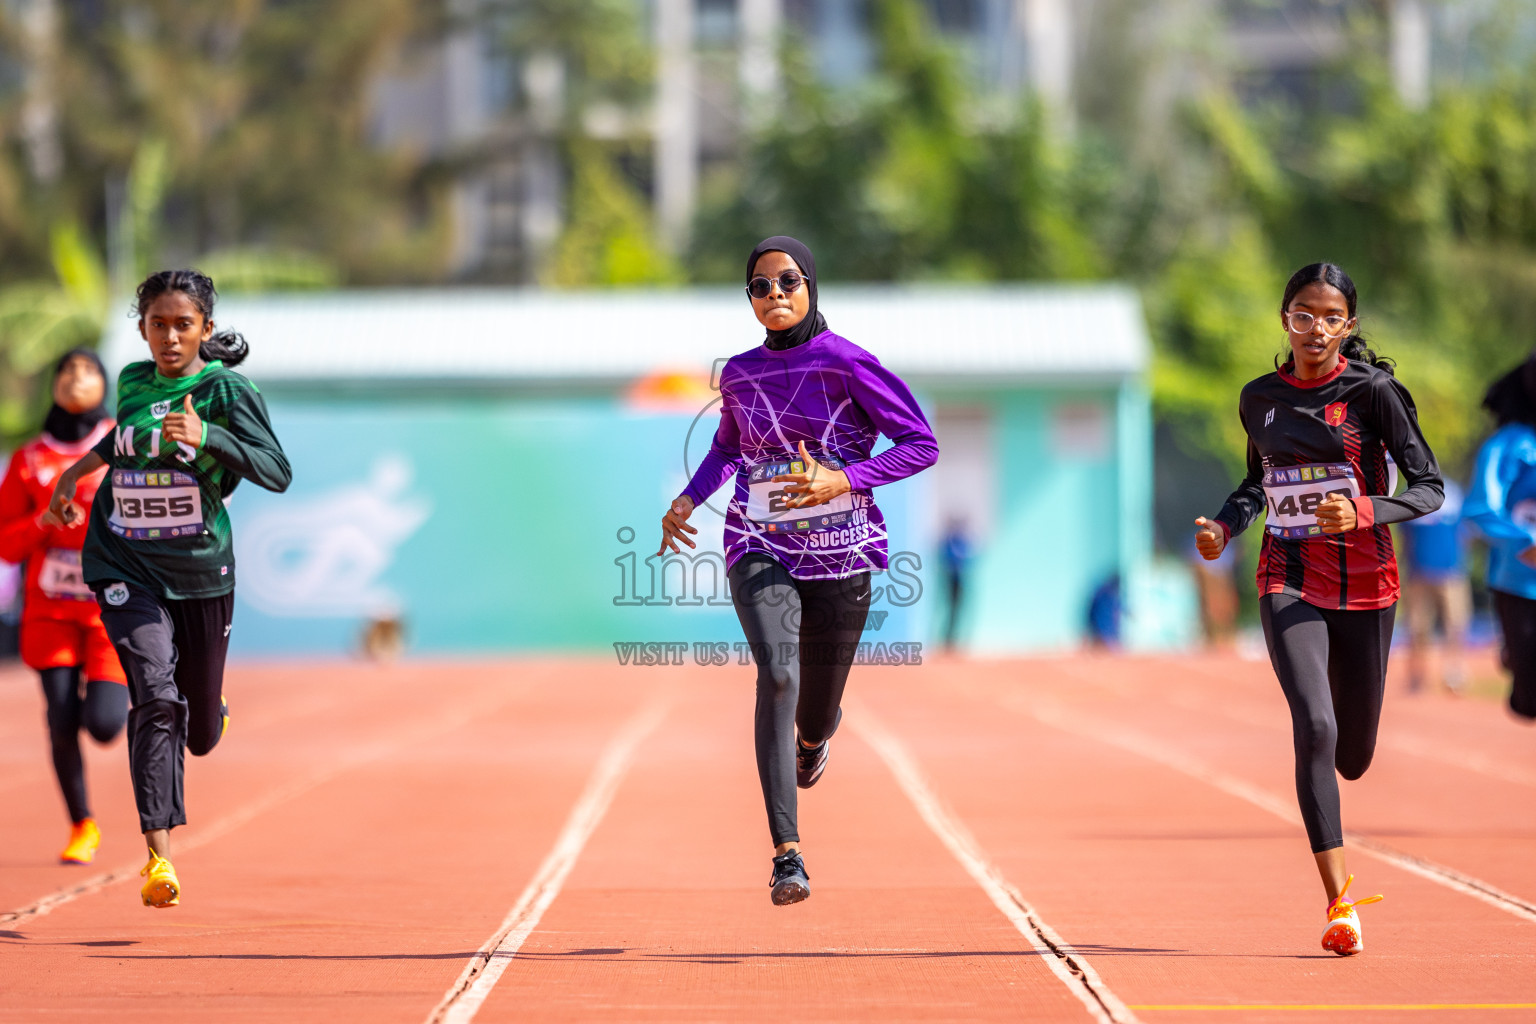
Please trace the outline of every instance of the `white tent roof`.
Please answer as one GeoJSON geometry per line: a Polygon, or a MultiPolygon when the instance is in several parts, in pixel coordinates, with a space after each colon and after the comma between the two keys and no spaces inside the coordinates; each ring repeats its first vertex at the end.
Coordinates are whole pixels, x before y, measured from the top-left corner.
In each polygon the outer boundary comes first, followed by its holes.
{"type": "MultiPolygon", "coordinates": [[[[628,380],[659,369],[708,371],[717,360],[750,348],[763,337],[740,289],[718,288],[566,292],[513,289],[455,289],[324,292],[230,297],[220,301],[216,321],[243,332],[253,352],[241,369],[259,381],[591,382],[628,380]]],[[[916,378],[965,380],[976,383],[1045,378],[1118,377],[1146,370],[1150,349],[1136,292],[1119,285],[941,286],[828,286],[821,289],[820,306],[834,330],[870,351],[898,373],[916,378]]],[[[113,368],[145,357],[145,348],[130,320],[107,341],[104,356],[113,368]]]]}

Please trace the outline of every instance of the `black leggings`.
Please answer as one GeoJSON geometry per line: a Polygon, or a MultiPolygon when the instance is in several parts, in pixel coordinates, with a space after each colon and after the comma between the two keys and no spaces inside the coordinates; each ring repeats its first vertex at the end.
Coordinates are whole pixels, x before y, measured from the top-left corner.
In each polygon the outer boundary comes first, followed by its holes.
{"type": "Polygon", "coordinates": [[[220,741],[223,725],[221,702],[224,669],[234,602],[234,593],[203,599],[169,600],[133,584],[97,587],[104,625],[129,680],[132,709],[128,717],[129,763],[142,831],[173,828],[186,823],[183,789],[185,751],[202,757],[220,741]]]}
{"type": "Polygon", "coordinates": [[[1314,853],[1343,846],[1338,785],[1335,770],[1349,780],[1359,779],[1370,765],[1375,748],[1396,604],[1383,609],[1351,611],[1321,608],[1289,595],[1269,594],[1260,598],[1261,619],[1273,666],[1289,705],[1292,717],[1297,795],[1303,820],[1314,853]]]}
{"type": "Polygon", "coordinates": [[[866,572],[844,579],[798,580],[770,556],[754,553],[743,556],[729,571],[732,599],[757,666],[755,732],[757,764],[774,845],[798,841],[795,754],[795,726],[806,746],[814,746],[829,738],[835,727],[845,684],[868,613],[871,595],[870,573],[866,572]]]}
{"type": "Polygon", "coordinates": [[[1536,601],[1502,591],[1491,591],[1495,609],[1499,617],[1504,640],[1504,660],[1512,675],[1512,686],[1509,698],[1509,706],[1514,713],[1528,719],[1536,719],[1536,601]]]}
{"type": "Polygon", "coordinates": [[[82,727],[99,743],[109,743],[122,729],[126,721],[128,708],[127,686],[111,681],[95,680],[87,681],[82,696],[80,682],[81,666],[41,669],[39,674],[44,695],[54,768],[72,822],[78,823],[93,816],[88,803],[79,734],[82,727]]]}

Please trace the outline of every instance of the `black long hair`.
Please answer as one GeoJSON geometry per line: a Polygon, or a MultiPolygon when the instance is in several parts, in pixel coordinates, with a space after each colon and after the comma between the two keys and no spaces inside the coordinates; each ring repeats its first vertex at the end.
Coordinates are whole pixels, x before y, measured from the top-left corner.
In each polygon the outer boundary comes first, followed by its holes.
{"type": "MultiPolygon", "coordinates": [[[[1324,283],[1337,289],[1345,296],[1348,314],[1352,320],[1356,317],[1357,291],[1352,279],[1341,267],[1333,263],[1317,262],[1303,267],[1295,272],[1287,283],[1280,306],[1282,318],[1289,310],[1290,304],[1300,290],[1311,284],[1324,283]]],[[[1340,344],[1339,354],[1347,359],[1366,363],[1394,375],[1394,362],[1377,354],[1368,347],[1357,325],[1355,331],[1340,344]]],[[[1288,355],[1285,364],[1290,366],[1294,358],[1288,355]]]]}
{"type": "MultiPolygon", "coordinates": [[[[207,322],[212,322],[217,293],[211,278],[195,269],[179,269],[158,272],[145,279],[137,288],[134,316],[142,322],[150,305],[160,296],[173,291],[182,292],[197,306],[207,322]]],[[[249,355],[249,347],[241,334],[232,330],[223,330],[215,333],[200,345],[199,354],[206,361],[220,360],[227,367],[237,366],[249,355]]]]}
{"type": "Polygon", "coordinates": [[[1526,361],[1503,375],[1489,386],[1481,405],[1493,415],[1499,428],[1515,422],[1536,426],[1536,350],[1526,361]]]}

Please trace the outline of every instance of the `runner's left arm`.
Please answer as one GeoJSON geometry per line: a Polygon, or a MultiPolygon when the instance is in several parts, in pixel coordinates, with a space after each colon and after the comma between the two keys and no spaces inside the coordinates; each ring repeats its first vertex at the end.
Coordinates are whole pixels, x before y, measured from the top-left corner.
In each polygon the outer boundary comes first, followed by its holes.
{"type": "Polygon", "coordinates": [[[246,387],[237,394],[225,413],[227,426],[204,420],[206,431],[202,448],[228,469],[268,490],[281,493],[287,489],[292,479],[291,466],[273,431],[264,401],[259,393],[246,387]]]}
{"type": "Polygon", "coordinates": [[[875,457],[845,466],[843,470],[851,489],[867,489],[902,480],[935,464],[940,453],[932,430],[915,398],[903,380],[880,363],[872,354],[861,352],[855,363],[849,386],[850,395],[880,432],[892,440],[893,446],[875,457]]]}
{"type": "Polygon", "coordinates": [[[1413,401],[1407,389],[1394,377],[1382,373],[1374,379],[1371,395],[1372,413],[1378,432],[1409,486],[1397,497],[1383,495],[1361,496],[1354,500],[1359,528],[1406,521],[1434,512],[1444,503],[1444,486],[1437,461],[1420,430],[1413,401]]]}

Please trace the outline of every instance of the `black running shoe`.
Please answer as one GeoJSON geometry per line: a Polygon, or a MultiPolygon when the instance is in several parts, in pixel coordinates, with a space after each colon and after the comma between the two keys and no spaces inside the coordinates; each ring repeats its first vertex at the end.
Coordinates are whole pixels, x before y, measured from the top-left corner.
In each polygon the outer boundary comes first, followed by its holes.
{"type": "Polygon", "coordinates": [[[779,906],[788,905],[805,900],[809,895],[808,875],[805,869],[804,863],[798,851],[793,850],[773,858],[773,872],[770,884],[772,902],[779,906]]]}
{"type": "MultiPolygon", "coordinates": [[[[814,747],[805,747],[796,738],[796,780],[798,788],[807,789],[813,786],[823,774],[829,757],[830,734],[822,743],[814,747]]],[[[842,711],[839,707],[832,731],[835,732],[841,720],[842,711]]]]}

